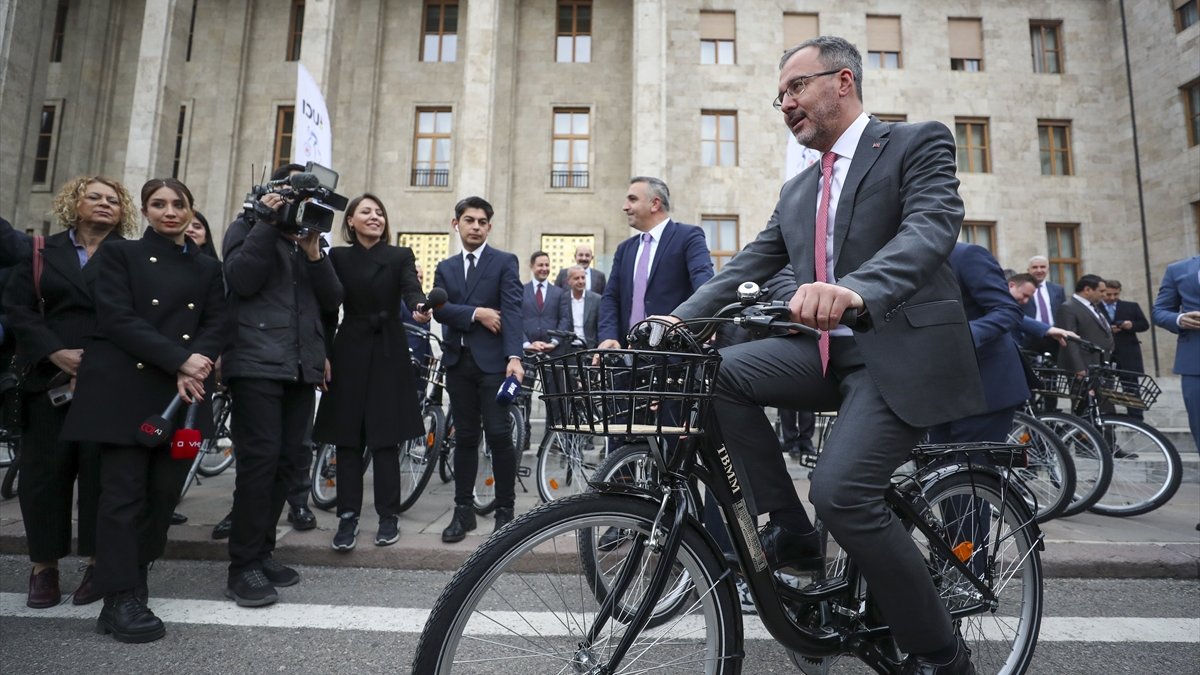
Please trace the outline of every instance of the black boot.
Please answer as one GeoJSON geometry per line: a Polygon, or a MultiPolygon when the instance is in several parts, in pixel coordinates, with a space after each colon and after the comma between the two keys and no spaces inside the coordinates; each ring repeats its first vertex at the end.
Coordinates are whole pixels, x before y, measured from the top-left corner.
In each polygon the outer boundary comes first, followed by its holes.
{"type": "Polygon", "coordinates": [[[153,641],[162,638],[166,632],[163,623],[141,602],[137,599],[131,590],[114,595],[105,596],[104,606],[97,621],[97,632],[104,634],[112,634],[116,640],[129,643],[141,643],[153,641]]]}
{"type": "Polygon", "coordinates": [[[454,514],[451,522],[448,527],[443,530],[442,537],[442,541],[446,543],[453,543],[461,541],[465,538],[467,532],[476,529],[477,525],[475,514],[472,505],[455,505],[454,514]]]}
{"type": "Polygon", "coordinates": [[[513,520],[514,516],[514,509],[511,507],[499,507],[495,509],[494,522],[494,528],[493,532],[499,531],[501,529],[507,524],[513,520]]]}

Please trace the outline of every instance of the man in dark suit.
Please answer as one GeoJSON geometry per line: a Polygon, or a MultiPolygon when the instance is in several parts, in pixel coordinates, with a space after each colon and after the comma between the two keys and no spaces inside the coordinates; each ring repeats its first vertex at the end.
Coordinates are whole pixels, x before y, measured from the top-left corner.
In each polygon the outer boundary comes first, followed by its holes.
{"type": "Polygon", "coordinates": [[[1174,371],[1181,376],[1182,390],[1191,433],[1200,452],[1200,255],[1168,264],[1152,310],[1155,325],[1178,335],[1178,341],[1174,371]]]}
{"type": "MultiPolygon", "coordinates": [[[[1018,345],[1023,345],[1031,338],[1047,338],[1056,342],[1060,347],[1066,345],[1066,338],[1071,337],[1078,338],[1077,334],[1041,322],[1025,313],[1017,330],[1011,334],[1018,345]]],[[[1035,278],[1027,273],[1014,273],[1007,275],[1008,288],[1011,296],[1022,308],[1027,307],[1037,290],[1037,283],[1035,278]]]]}
{"type": "Polygon", "coordinates": [[[821,566],[819,540],[798,497],[763,406],[840,411],[812,480],[810,498],[825,526],[859,566],[901,650],[910,654],[907,673],[969,673],[974,671],[910,535],[885,504],[884,494],[894,469],[905,461],[927,427],[984,411],[983,396],[970,335],[953,271],[945,263],[961,228],[964,207],[958,194],[954,136],[941,123],[888,124],[863,114],[861,54],[842,38],[819,36],[787,51],[781,61],[776,107],[783,112],[785,124],[802,145],[822,152],[822,160],[786,183],[767,227],[673,314],[683,319],[706,316],[735,297],[735,289],[744,281],[763,283],[790,261],[800,286],[790,302],[793,320],[834,334],[819,341],[804,335],[765,338],[725,349],[715,389],[717,422],[743,481],[749,480],[753,511],[772,516],[760,537],[770,566],[821,566]],[[837,324],[848,307],[861,314],[853,329],[837,324]]]}
{"type": "Polygon", "coordinates": [[[620,348],[630,328],[650,315],[667,314],[713,276],[713,267],[703,230],[695,226],[676,222],[670,218],[670,195],[666,184],[658,178],[638,176],[631,179],[624,206],[629,225],[640,233],[624,241],[618,246],[602,300],[599,319],[600,349],[620,348]]]}
{"type": "MultiPolygon", "coordinates": [[[[575,264],[584,270],[585,282],[585,290],[599,294],[603,294],[606,283],[606,277],[602,271],[592,266],[594,258],[591,246],[586,244],[581,244],[575,249],[575,264]]],[[[554,283],[559,287],[565,289],[570,287],[568,278],[570,267],[561,269],[554,283]]]]}
{"type": "Polygon", "coordinates": [[[601,297],[598,293],[586,290],[586,269],[580,266],[575,266],[568,269],[568,285],[569,291],[562,296],[563,311],[569,320],[569,329],[584,340],[585,348],[595,348],[598,343],[598,321],[601,297]]]}
{"type": "Polygon", "coordinates": [[[523,349],[543,353],[553,352],[559,347],[560,339],[547,333],[548,330],[564,331],[570,329],[570,318],[563,311],[562,299],[565,293],[562,289],[548,282],[550,266],[548,254],[540,250],[532,254],[530,260],[531,280],[524,288],[521,308],[524,336],[523,349]]]}
{"type": "MultiPolygon", "coordinates": [[[[1113,338],[1107,317],[1103,315],[1098,306],[1104,295],[1105,281],[1097,275],[1088,274],[1081,277],[1076,282],[1074,295],[1058,309],[1056,318],[1057,326],[1077,333],[1081,338],[1097,345],[1110,354],[1113,350],[1113,338]]],[[[1074,342],[1067,344],[1060,352],[1058,360],[1060,367],[1081,376],[1086,374],[1088,366],[1099,365],[1103,360],[1103,355],[1085,351],[1074,342]]]]}
{"type": "MultiPolygon", "coordinates": [[[[1104,316],[1109,322],[1112,330],[1114,343],[1113,359],[1119,369],[1138,373],[1145,373],[1140,341],[1136,333],[1149,330],[1149,323],[1138,302],[1120,300],[1122,284],[1118,279],[1106,280],[1102,307],[1104,316]]],[[[1123,386],[1128,391],[1136,390],[1137,378],[1123,378],[1123,386]]],[[[1143,410],[1138,408],[1127,408],[1128,415],[1137,419],[1143,419],[1144,415],[1143,410]]]]}
{"type": "MultiPolygon", "coordinates": [[[[1022,307],[1025,315],[1050,326],[1056,325],[1056,312],[1066,300],[1065,290],[1061,285],[1048,280],[1049,266],[1047,257],[1038,255],[1030,258],[1027,271],[1034,279],[1036,284],[1035,293],[1028,303],[1022,307]]],[[[1053,354],[1057,354],[1058,346],[1053,340],[1039,340],[1033,339],[1024,344],[1027,348],[1043,351],[1048,351],[1053,354]]]]}
{"type": "Polygon", "coordinates": [[[479,458],[478,452],[481,430],[492,452],[496,499],[495,526],[497,530],[512,519],[515,499],[516,459],[507,409],[496,398],[501,384],[508,376],[523,380],[522,356],[521,291],[517,257],[487,244],[494,211],[489,202],[479,197],[467,197],[456,204],[452,225],[462,244],[461,252],[440,262],[436,268],[434,285],[447,291],[447,302],[433,312],[443,329],[443,361],[446,366],[446,389],[453,407],[456,427],[455,478],[455,506],[452,520],[441,536],[445,543],[459,542],[477,525],[472,503],[479,458]]]}

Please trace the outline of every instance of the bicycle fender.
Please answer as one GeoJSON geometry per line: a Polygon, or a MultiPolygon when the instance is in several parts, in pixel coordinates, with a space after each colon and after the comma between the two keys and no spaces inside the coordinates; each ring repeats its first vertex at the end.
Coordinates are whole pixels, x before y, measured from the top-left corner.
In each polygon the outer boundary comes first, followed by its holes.
{"type": "MultiPolygon", "coordinates": [[[[957,474],[984,474],[996,479],[1001,485],[1012,482],[994,467],[981,464],[949,464],[917,477],[923,490],[930,488],[935,482],[957,474]]],[[[1039,524],[1031,513],[1026,509],[1023,519],[1031,530],[1032,536],[1037,543],[1039,552],[1045,550],[1044,536],[1039,524]]],[[[1014,484],[1013,490],[1018,492],[1021,488],[1014,484]]],[[[1025,508],[1023,502],[1021,508],[1025,508]]]]}
{"type": "Polygon", "coordinates": [[[656,504],[660,503],[662,497],[662,493],[657,493],[646,488],[625,483],[600,482],[588,480],[588,485],[593,491],[635,497],[649,501],[656,504]]]}

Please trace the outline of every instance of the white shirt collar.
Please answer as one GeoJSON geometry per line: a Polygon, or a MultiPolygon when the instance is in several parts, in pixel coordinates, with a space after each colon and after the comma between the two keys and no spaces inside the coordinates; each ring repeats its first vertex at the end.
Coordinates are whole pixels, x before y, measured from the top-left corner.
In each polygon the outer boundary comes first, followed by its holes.
{"type": "Polygon", "coordinates": [[[1071,295],[1075,300],[1081,303],[1090,309],[1095,310],[1094,304],[1088,300],[1077,293],[1071,295]]]}
{"type": "Polygon", "coordinates": [[[669,216],[663,220],[650,230],[648,232],[656,243],[660,241],[666,226],[670,220],[669,216]]]}
{"type": "Polygon", "coordinates": [[[479,247],[473,251],[468,251],[464,248],[461,252],[461,256],[464,264],[470,264],[466,257],[468,253],[474,253],[476,264],[478,264],[482,254],[487,245],[486,242],[481,243],[479,247]]]}
{"type": "Polygon", "coordinates": [[[831,151],[837,154],[840,158],[853,159],[857,147],[870,119],[865,113],[861,113],[844,132],[832,146],[831,151]]]}

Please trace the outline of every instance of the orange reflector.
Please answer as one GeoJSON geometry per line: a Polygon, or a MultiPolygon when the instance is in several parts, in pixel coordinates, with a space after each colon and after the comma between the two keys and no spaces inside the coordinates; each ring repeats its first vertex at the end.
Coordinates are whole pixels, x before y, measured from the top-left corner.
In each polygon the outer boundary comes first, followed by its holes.
{"type": "Polygon", "coordinates": [[[495,481],[494,477],[489,477],[484,480],[486,486],[490,487],[494,485],[495,481]]]}
{"type": "Polygon", "coordinates": [[[969,541],[964,541],[956,545],[952,550],[960,562],[967,562],[973,553],[974,549],[973,543],[969,541]]]}
{"type": "Polygon", "coordinates": [[[549,481],[549,485],[552,489],[556,490],[560,487],[556,479],[550,479],[549,481]]]}
{"type": "Polygon", "coordinates": [[[434,444],[435,438],[435,434],[436,433],[432,432],[427,433],[425,444],[426,444],[427,448],[432,448],[434,444]]]}
{"type": "Polygon", "coordinates": [[[335,480],[333,479],[327,479],[325,482],[327,487],[331,487],[335,485],[335,480]]]}

